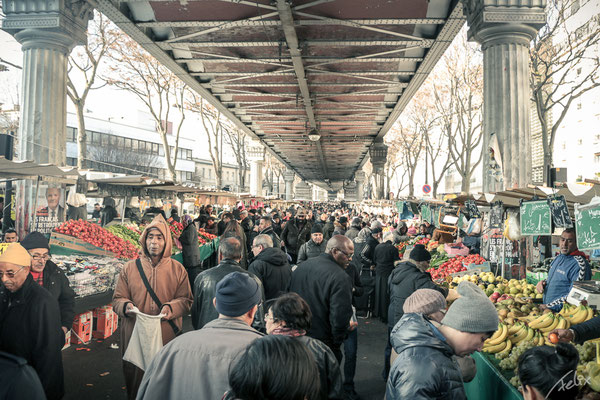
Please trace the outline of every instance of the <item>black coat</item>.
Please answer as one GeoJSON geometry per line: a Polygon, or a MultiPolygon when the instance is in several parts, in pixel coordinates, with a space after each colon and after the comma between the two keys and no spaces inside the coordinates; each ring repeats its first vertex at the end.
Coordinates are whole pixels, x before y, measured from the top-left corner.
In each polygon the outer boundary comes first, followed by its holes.
{"type": "Polygon", "coordinates": [[[21,400],[45,400],[46,398],[41,383],[37,374],[33,368],[29,365],[25,359],[5,352],[0,352],[0,381],[0,399],[21,400]]]}
{"type": "Polygon", "coordinates": [[[375,308],[374,315],[379,317],[382,321],[387,322],[390,297],[388,282],[389,277],[394,268],[394,263],[400,260],[398,249],[389,240],[380,244],[375,248],[374,255],[374,260],[376,267],[375,296],[375,308]]]}
{"type": "Polygon", "coordinates": [[[258,277],[261,281],[263,285],[265,293],[265,299],[268,300],[278,297],[281,293],[286,293],[289,286],[292,273],[292,269],[287,260],[287,256],[280,248],[265,248],[254,260],[250,265],[248,271],[258,277]]]}
{"type": "Polygon", "coordinates": [[[448,290],[434,283],[429,273],[419,270],[418,267],[411,262],[406,261],[397,265],[390,276],[388,282],[390,293],[390,302],[388,314],[388,325],[391,329],[398,322],[404,313],[403,308],[404,303],[407,298],[418,289],[427,288],[437,290],[446,298],[448,290]]]}
{"type": "Polygon", "coordinates": [[[353,261],[355,265],[359,271],[363,269],[370,269],[371,266],[375,265],[374,258],[375,249],[380,243],[369,233],[365,240],[359,240],[360,236],[357,237],[354,242],[355,243],[354,250],[353,261]]]}
{"type": "Polygon", "coordinates": [[[356,267],[351,264],[345,269],[345,271],[351,279],[353,292],[352,303],[355,307],[356,306],[355,302],[355,298],[361,297],[364,293],[364,289],[362,284],[360,280],[360,272],[356,268],[356,267]]]}
{"type": "MultiPolygon", "coordinates": [[[[254,278],[259,284],[263,293],[262,284],[258,278],[253,274],[241,268],[238,262],[228,259],[224,259],[216,266],[199,274],[196,278],[194,284],[194,299],[191,312],[193,329],[200,329],[209,322],[218,318],[218,313],[214,306],[213,302],[216,292],[216,286],[219,281],[231,272],[242,272],[248,274],[254,278]]],[[[257,319],[263,318],[262,309],[257,314],[257,319]]]]}
{"type": "Polygon", "coordinates": [[[115,208],[111,206],[105,206],[103,210],[101,212],[101,226],[104,226],[108,224],[118,217],[118,214],[115,208]]]}
{"type": "Polygon", "coordinates": [[[296,338],[305,345],[312,353],[315,359],[319,371],[320,381],[320,400],[333,400],[344,399],[342,388],[342,378],[340,366],[333,352],[325,344],[318,340],[308,336],[301,336],[296,338]]]}
{"type": "Polygon", "coordinates": [[[70,286],[70,282],[64,273],[56,264],[49,260],[48,260],[44,269],[43,280],[43,287],[48,290],[57,301],[59,305],[61,320],[61,326],[71,329],[75,314],[74,308],[75,306],[75,294],[73,290],[70,286]]]}
{"type": "Polygon", "coordinates": [[[331,348],[338,348],[343,342],[347,335],[349,325],[352,314],[352,282],[342,267],[338,265],[330,254],[324,253],[317,257],[309,259],[298,266],[292,274],[290,291],[299,294],[309,305],[313,315],[311,326],[307,334],[322,341],[331,348]]]}
{"type": "Polygon", "coordinates": [[[453,350],[435,327],[420,314],[405,314],[405,316],[391,332],[391,343],[398,356],[392,366],[387,383],[386,398],[390,400],[410,399],[418,400],[432,399],[459,400],[466,399],[461,372],[456,362],[452,358],[455,354],[453,350]]]}
{"type": "Polygon", "coordinates": [[[64,394],[64,380],[61,350],[64,344],[65,336],[61,328],[59,304],[49,292],[37,284],[30,274],[17,292],[12,293],[0,285],[0,350],[24,358],[36,371],[44,389],[45,394],[49,400],[62,398],[64,394]]]}
{"type": "Polygon", "coordinates": [[[187,226],[186,226],[180,235],[179,240],[182,245],[182,256],[183,266],[187,269],[194,268],[200,266],[201,261],[200,256],[198,236],[198,232],[194,223],[191,223],[187,226]]]}
{"type": "Polygon", "coordinates": [[[302,245],[299,250],[297,262],[299,263],[305,261],[310,258],[316,257],[325,252],[326,248],[326,243],[324,239],[318,246],[311,238],[310,240],[302,245]]]}
{"type": "Polygon", "coordinates": [[[311,232],[312,226],[310,222],[306,222],[300,231],[294,220],[289,220],[286,224],[282,232],[281,238],[284,242],[286,247],[287,252],[291,254],[298,254],[300,247],[310,239],[311,232]]]}

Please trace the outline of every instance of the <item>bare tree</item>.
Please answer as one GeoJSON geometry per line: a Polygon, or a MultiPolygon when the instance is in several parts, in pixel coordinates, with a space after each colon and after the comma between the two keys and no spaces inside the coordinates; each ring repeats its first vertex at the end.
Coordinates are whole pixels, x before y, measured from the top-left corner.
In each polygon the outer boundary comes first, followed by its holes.
{"type": "Polygon", "coordinates": [[[579,6],[579,1],[569,0],[550,0],[547,6],[547,23],[533,41],[530,51],[531,74],[530,79],[532,98],[541,127],[544,159],[544,181],[549,184],[548,168],[553,166],[553,149],[557,131],[574,101],[600,84],[600,61],[595,50],[600,42],[600,19],[597,14],[582,26],[572,27],[576,22],[574,17],[570,17],[575,5],[579,6]]]}
{"type": "Polygon", "coordinates": [[[483,153],[480,149],[483,136],[482,131],[483,87],[483,70],[479,52],[473,45],[467,42],[464,34],[449,50],[443,58],[441,69],[442,73],[433,80],[432,89],[435,109],[440,121],[441,128],[447,138],[447,147],[451,160],[462,180],[461,191],[469,193],[471,178],[482,158],[483,153]]]}
{"type": "Polygon", "coordinates": [[[224,133],[225,142],[233,151],[238,167],[237,173],[238,177],[237,178],[239,189],[237,190],[241,192],[246,185],[246,172],[249,167],[246,151],[247,139],[246,135],[239,129],[229,126],[225,126],[224,133]]]}
{"type": "Polygon", "coordinates": [[[75,106],[78,123],[78,132],[77,136],[78,156],[77,167],[81,169],[86,168],[85,163],[87,156],[87,147],[84,114],[85,104],[90,91],[102,87],[107,83],[98,86],[94,86],[102,60],[109,50],[123,34],[119,34],[109,20],[99,12],[95,11],[94,19],[88,26],[88,42],[80,48],[76,48],[71,54],[68,59],[67,94],[69,98],[75,106]],[[77,82],[83,80],[83,85],[79,88],[77,82]]]}
{"type": "Polygon", "coordinates": [[[132,40],[128,37],[122,37],[119,41],[119,48],[108,52],[109,56],[115,63],[109,67],[110,73],[103,79],[111,85],[134,94],[144,103],[155,122],[157,132],[161,138],[168,172],[172,181],[177,182],[176,166],[180,134],[185,117],[185,101],[189,91],[187,87],[181,80],[132,40]],[[172,109],[177,109],[179,120],[176,127],[171,131],[170,119],[172,109]],[[172,151],[167,138],[172,134],[175,139],[172,151]]]}
{"type": "Polygon", "coordinates": [[[223,162],[223,142],[226,129],[224,129],[221,113],[208,103],[200,96],[192,92],[192,100],[189,105],[190,109],[196,113],[200,114],[202,123],[207,136],[209,153],[213,166],[215,172],[216,186],[219,190],[222,186],[223,162]]]}
{"type": "Polygon", "coordinates": [[[412,125],[411,129],[406,128],[402,123],[398,123],[392,130],[390,146],[396,147],[399,154],[408,179],[409,196],[414,196],[414,180],[417,167],[423,151],[423,144],[424,140],[423,133],[423,128],[416,119],[408,123],[412,125]]]}

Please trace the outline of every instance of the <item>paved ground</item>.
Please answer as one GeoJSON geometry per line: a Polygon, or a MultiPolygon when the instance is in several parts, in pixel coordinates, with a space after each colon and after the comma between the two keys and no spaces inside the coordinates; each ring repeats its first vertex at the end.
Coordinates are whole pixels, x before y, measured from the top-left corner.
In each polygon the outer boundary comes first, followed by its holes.
{"type": "MultiPolygon", "coordinates": [[[[120,344],[118,332],[104,341],[93,340],[88,346],[74,345],[63,351],[63,358],[65,374],[66,400],[75,399],[79,400],[126,399],[124,381],[121,368],[121,350],[109,348],[112,343],[120,344]]],[[[357,371],[355,379],[356,390],[364,400],[381,400],[385,392],[385,383],[381,377],[381,373],[383,362],[383,353],[386,342],[386,328],[384,324],[375,319],[359,319],[359,337],[357,371]]],[[[184,320],[184,327],[186,331],[192,330],[189,318],[184,320]]]]}

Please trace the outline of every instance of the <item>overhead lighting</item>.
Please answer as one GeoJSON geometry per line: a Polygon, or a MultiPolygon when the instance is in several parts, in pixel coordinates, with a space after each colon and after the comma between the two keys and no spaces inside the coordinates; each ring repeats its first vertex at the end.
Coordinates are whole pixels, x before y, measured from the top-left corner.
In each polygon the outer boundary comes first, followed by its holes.
{"type": "Polygon", "coordinates": [[[312,130],[308,135],[309,140],[313,141],[314,142],[319,141],[321,137],[317,130],[312,130]]]}

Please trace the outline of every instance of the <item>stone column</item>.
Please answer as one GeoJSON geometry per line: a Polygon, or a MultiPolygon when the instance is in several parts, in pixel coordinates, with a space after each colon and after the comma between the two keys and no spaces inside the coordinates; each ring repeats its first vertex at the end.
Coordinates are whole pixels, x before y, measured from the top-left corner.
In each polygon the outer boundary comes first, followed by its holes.
{"type": "MultiPolygon", "coordinates": [[[[70,52],[75,45],[87,43],[87,21],[93,17],[93,8],[85,1],[49,0],[3,0],[3,11],[6,17],[2,22],[2,29],[13,35],[22,46],[23,60],[20,125],[18,137],[19,143],[18,159],[61,165],[66,164],[66,97],[67,59],[70,52]]],[[[33,206],[35,202],[35,183],[31,181],[21,181],[17,187],[17,228],[22,236],[27,230],[27,225],[33,216],[33,206]]]]}
{"type": "Polygon", "coordinates": [[[290,169],[286,169],[285,174],[284,172],[285,190],[285,198],[288,202],[289,201],[293,200],[293,184],[295,176],[295,175],[294,171],[290,169]]]}
{"type": "Polygon", "coordinates": [[[357,202],[361,202],[364,198],[364,188],[365,174],[362,170],[355,172],[355,176],[354,178],[356,182],[357,188],[357,202]]]}
{"type": "Polygon", "coordinates": [[[263,176],[264,152],[264,148],[260,142],[252,142],[248,149],[248,158],[250,162],[250,194],[254,196],[262,196],[263,194],[262,190],[263,176]]]}
{"type": "Polygon", "coordinates": [[[484,164],[483,189],[487,192],[525,186],[531,182],[530,111],[530,89],[529,50],[530,42],[545,23],[545,0],[509,1],[507,6],[500,7],[488,4],[486,0],[464,0],[464,8],[469,26],[469,38],[481,43],[484,59],[484,105],[483,138],[484,164]],[[496,148],[494,156],[495,161],[491,157],[490,149],[496,148]],[[500,172],[498,163],[503,166],[500,172]]]}
{"type": "Polygon", "coordinates": [[[374,172],[379,183],[377,187],[376,199],[383,199],[385,190],[384,185],[384,167],[387,160],[387,145],[384,144],[382,140],[379,140],[374,143],[369,150],[370,157],[374,172]]]}

